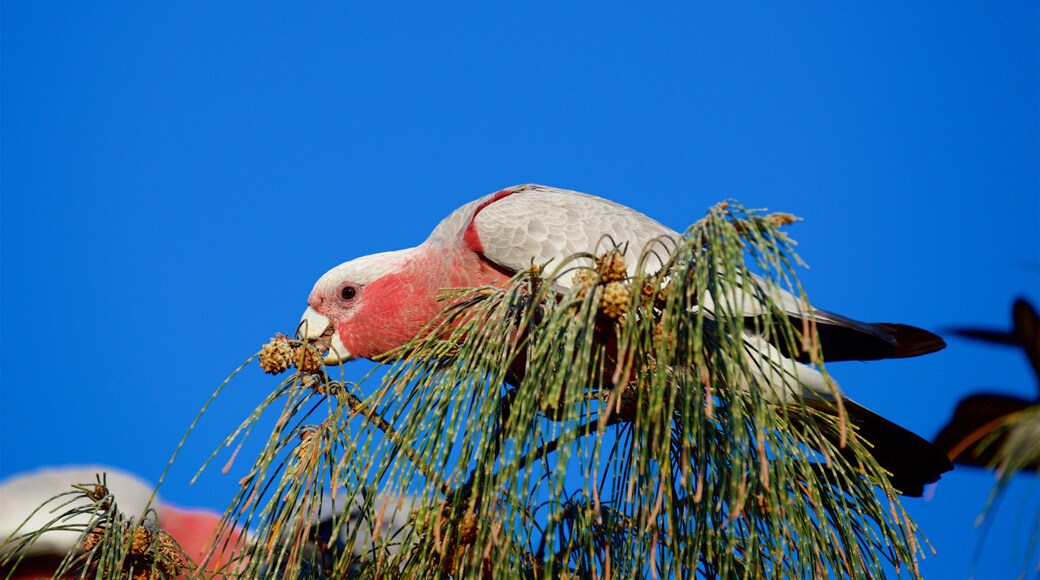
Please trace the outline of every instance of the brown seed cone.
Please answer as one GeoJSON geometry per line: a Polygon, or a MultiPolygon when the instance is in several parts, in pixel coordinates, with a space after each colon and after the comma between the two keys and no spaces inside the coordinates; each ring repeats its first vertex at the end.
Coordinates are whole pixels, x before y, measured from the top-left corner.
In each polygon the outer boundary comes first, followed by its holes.
{"type": "Polygon", "coordinates": [[[262,347],[259,357],[259,364],[266,373],[273,374],[278,374],[283,372],[289,368],[293,361],[293,349],[284,335],[277,335],[262,347]]]}
{"type": "Polygon", "coordinates": [[[603,290],[600,307],[603,314],[610,318],[617,319],[624,315],[629,305],[630,297],[630,291],[627,286],[620,282],[615,281],[607,284],[603,290]]]}
{"type": "Polygon", "coordinates": [[[165,576],[172,578],[176,577],[180,574],[186,563],[184,555],[175,539],[169,533],[164,530],[158,531],[158,550],[160,557],[159,564],[165,576]]]}
{"type": "Polygon", "coordinates": [[[618,282],[624,280],[627,276],[627,269],[623,255],[618,250],[614,250],[599,258],[596,263],[596,270],[600,274],[600,278],[603,283],[618,282]]]}
{"type": "Polygon", "coordinates": [[[313,346],[309,345],[301,345],[293,349],[293,365],[297,367],[300,371],[307,373],[315,373],[320,372],[322,364],[321,356],[313,346]]]}
{"type": "Polygon", "coordinates": [[[151,531],[141,525],[133,528],[130,550],[131,555],[138,556],[142,556],[148,553],[152,542],[153,535],[151,531]]]}
{"type": "Polygon", "coordinates": [[[108,488],[101,484],[95,484],[91,491],[88,495],[92,500],[96,501],[100,501],[108,495],[108,488]]]}
{"type": "Polygon", "coordinates": [[[85,537],[83,543],[83,550],[89,552],[100,543],[104,536],[105,532],[105,528],[101,526],[95,526],[85,537]]]}
{"type": "Polygon", "coordinates": [[[640,296],[642,303],[652,305],[657,296],[658,290],[658,283],[656,277],[652,277],[644,280],[640,290],[640,296]]]}
{"type": "Polygon", "coordinates": [[[465,545],[469,545],[474,543],[477,537],[478,521],[477,516],[475,512],[467,512],[464,516],[459,528],[459,539],[461,544],[465,545]]]}
{"type": "Polygon", "coordinates": [[[572,285],[578,289],[577,296],[579,299],[583,299],[587,295],[589,291],[596,283],[596,274],[591,270],[583,268],[576,272],[572,279],[572,285]]]}
{"type": "Polygon", "coordinates": [[[765,216],[765,220],[776,227],[779,227],[792,224],[802,219],[788,213],[777,212],[765,216]]]}

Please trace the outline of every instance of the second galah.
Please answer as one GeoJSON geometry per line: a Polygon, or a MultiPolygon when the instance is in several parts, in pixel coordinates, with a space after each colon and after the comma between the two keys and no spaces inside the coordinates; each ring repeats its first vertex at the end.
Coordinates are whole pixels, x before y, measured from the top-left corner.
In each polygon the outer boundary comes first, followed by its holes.
{"type": "MultiPolygon", "coordinates": [[[[371,359],[411,341],[446,306],[439,298],[445,288],[507,286],[512,276],[534,264],[558,263],[577,253],[603,253],[604,239],[637,255],[652,242],[672,246],[681,234],[630,208],[589,194],[537,185],[520,185],[497,191],[460,207],[443,220],[420,246],[361,257],[335,267],[318,280],[310,294],[299,332],[308,340],[328,339],[331,347],[325,357],[326,364],[336,364],[358,358],[371,359]]],[[[906,495],[921,495],[924,484],[937,481],[942,473],[953,468],[948,459],[929,442],[845,398],[842,403],[881,466],[891,473],[892,486],[906,495]]],[[[818,327],[825,361],[868,360],[914,356],[933,352],[946,346],[939,336],[904,324],[863,323],[816,308],[811,313],[818,327]]],[[[808,399],[833,400],[833,390],[821,373],[813,367],[783,357],[771,344],[753,335],[746,336],[750,351],[772,365],[785,368],[772,391],[785,400],[795,392],[808,399]]],[[[809,315],[794,295],[771,286],[771,296],[795,320],[809,315]]],[[[648,275],[661,267],[663,256],[641,262],[648,275]]],[[[555,280],[563,289],[569,286],[573,272],[555,280]]],[[[637,274],[638,260],[628,259],[629,275],[637,274]]],[[[755,300],[736,300],[737,304],[758,304],[755,300]]],[[[762,313],[743,312],[750,317],[762,313]]]]}

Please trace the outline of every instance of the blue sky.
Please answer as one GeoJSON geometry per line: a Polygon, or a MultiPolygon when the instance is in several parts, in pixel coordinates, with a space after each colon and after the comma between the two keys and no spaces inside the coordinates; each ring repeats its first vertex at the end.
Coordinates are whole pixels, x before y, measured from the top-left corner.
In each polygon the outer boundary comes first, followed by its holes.
{"type": "MultiPolygon", "coordinates": [[[[414,245],[448,212],[470,199],[515,183],[536,182],[594,193],[632,206],[681,229],[725,197],[806,218],[790,230],[811,268],[802,277],[815,304],[862,320],[906,322],[937,330],[967,323],[1005,326],[1016,294],[1040,301],[1040,16],[1035,2],[737,6],[728,4],[602,5],[396,5],[373,9],[338,4],[140,3],[62,3],[7,1],[2,12],[2,378],[0,397],[0,477],[45,464],[101,461],[156,479],[192,418],[221,380],[275,332],[293,330],[312,284],[327,269],[355,256],[414,245]],[[116,420],[125,430],[98,429],[116,420]]],[[[947,351],[920,359],[834,365],[830,370],[856,400],[929,438],[939,429],[960,397],[984,387],[1030,396],[1036,386],[1020,353],[951,339],[947,351]]],[[[944,478],[930,499],[905,502],[940,554],[922,562],[926,577],[965,577],[980,534],[972,526],[993,482],[990,474],[960,470],[944,478]]],[[[192,488],[185,483],[223,436],[277,383],[252,368],[230,386],[190,439],[162,494],[179,504],[224,508],[241,473],[211,470],[192,488]]],[[[1023,478],[1005,501],[982,557],[978,578],[1005,577],[1017,571],[1032,512],[1019,510],[1035,483],[1023,478]]]]}

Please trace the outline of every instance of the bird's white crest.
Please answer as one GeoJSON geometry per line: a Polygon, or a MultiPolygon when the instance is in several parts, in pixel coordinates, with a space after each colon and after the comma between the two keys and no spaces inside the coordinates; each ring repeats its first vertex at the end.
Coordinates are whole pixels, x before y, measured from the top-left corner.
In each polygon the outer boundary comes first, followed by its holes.
{"type": "Polygon", "coordinates": [[[399,269],[419,252],[419,248],[409,248],[402,250],[384,252],[361,257],[351,260],[333,268],[321,277],[315,285],[314,290],[334,289],[344,282],[349,281],[362,286],[399,269]]]}

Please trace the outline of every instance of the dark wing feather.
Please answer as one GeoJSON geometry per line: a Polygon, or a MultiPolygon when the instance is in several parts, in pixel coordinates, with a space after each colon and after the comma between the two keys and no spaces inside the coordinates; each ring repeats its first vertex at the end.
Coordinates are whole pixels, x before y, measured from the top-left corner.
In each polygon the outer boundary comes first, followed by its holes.
{"type": "MultiPolygon", "coordinates": [[[[909,325],[893,323],[864,323],[820,309],[814,309],[815,329],[825,362],[856,360],[861,361],[913,357],[931,353],[945,348],[946,344],[941,337],[931,332],[909,325]]],[[[783,354],[802,362],[810,362],[810,353],[802,349],[800,345],[794,346],[785,344],[781,341],[774,341],[783,354]]],[[[794,327],[799,330],[805,328],[805,321],[797,315],[789,315],[794,327]]],[[[749,321],[754,327],[755,321],[749,321]]]]}
{"type": "MultiPolygon", "coordinates": [[[[1038,380],[1038,387],[1040,387],[1040,316],[1032,305],[1022,298],[1018,298],[1014,301],[1012,312],[1014,332],[1026,355],[1038,380]]],[[[1040,399],[1040,392],[1037,397],[1040,399]]]]}
{"type": "Polygon", "coordinates": [[[935,445],[941,449],[958,464],[979,467],[988,467],[992,465],[996,452],[1003,447],[1006,433],[993,437],[993,432],[1001,426],[1009,415],[1022,411],[1036,403],[1017,397],[993,393],[977,393],[960,400],[951,419],[934,438],[935,445]]]}

